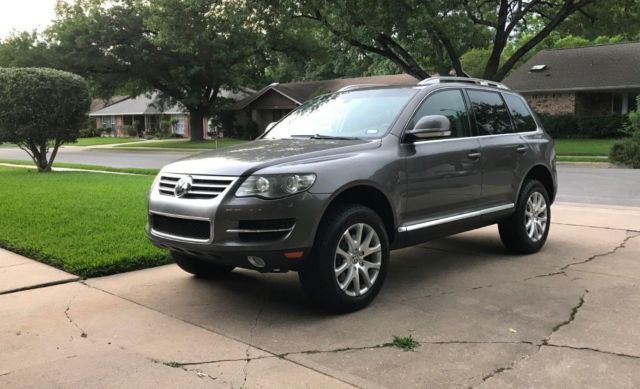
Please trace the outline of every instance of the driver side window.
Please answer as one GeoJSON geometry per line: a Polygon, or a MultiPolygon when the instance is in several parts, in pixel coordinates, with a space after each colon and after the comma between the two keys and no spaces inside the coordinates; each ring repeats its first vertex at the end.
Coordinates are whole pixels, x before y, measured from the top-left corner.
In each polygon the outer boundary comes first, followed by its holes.
{"type": "Polygon", "coordinates": [[[422,117],[430,115],[441,115],[445,116],[450,120],[451,126],[451,136],[448,138],[459,138],[471,136],[469,121],[469,117],[462,91],[457,89],[436,92],[430,96],[422,104],[414,116],[410,121],[408,127],[410,130],[422,117]]]}

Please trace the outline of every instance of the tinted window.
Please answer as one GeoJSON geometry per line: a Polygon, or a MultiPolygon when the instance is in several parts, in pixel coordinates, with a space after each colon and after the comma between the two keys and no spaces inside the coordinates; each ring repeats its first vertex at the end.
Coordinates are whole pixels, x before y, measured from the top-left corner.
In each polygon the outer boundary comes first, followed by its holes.
{"type": "Polygon", "coordinates": [[[451,123],[451,137],[465,137],[470,135],[468,115],[462,92],[459,90],[447,90],[432,94],[420,107],[409,124],[409,128],[413,128],[419,119],[425,116],[432,115],[442,115],[448,117],[451,123]]]}
{"type": "Polygon", "coordinates": [[[489,135],[511,133],[513,131],[511,122],[507,108],[499,93],[471,90],[468,91],[480,135],[489,135]]]}
{"type": "Polygon", "coordinates": [[[518,96],[509,94],[503,94],[504,98],[511,113],[517,132],[527,132],[536,130],[537,126],[531,112],[528,108],[523,99],[518,96]]]}

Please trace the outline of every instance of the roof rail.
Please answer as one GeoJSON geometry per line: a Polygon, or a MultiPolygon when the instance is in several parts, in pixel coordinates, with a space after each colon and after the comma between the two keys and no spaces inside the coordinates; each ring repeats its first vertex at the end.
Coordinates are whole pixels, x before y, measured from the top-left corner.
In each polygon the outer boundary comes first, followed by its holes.
{"type": "Polygon", "coordinates": [[[349,85],[342,88],[337,91],[338,92],[342,92],[350,90],[365,88],[369,87],[373,87],[388,86],[388,84],[356,84],[352,85],[349,85]]]}
{"type": "Polygon", "coordinates": [[[478,85],[485,86],[493,87],[501,89],[510,90],[510,88],[503,84],[498,82],[487,80],[482,79],[465,77],[443,76],[442,77],[438,76],[439,77],[431,77],[423,80],[418,83],[418,85],[433,85],[443,83],[470,83],[478,85]]]}

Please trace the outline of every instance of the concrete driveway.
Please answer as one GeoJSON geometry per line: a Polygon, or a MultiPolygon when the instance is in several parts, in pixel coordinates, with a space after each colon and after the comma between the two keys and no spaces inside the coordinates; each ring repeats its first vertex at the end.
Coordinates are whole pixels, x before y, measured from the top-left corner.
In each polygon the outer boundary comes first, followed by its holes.
{"type": "Polygon", "coordinates": [[[240,270],[218,281],[195,279],[172,265],[108,277],[0,295],[0,387],[199,387],[423,387],[555,387],[598,387],[633,388],[640,384],[640,209],[559,204],[553,206],[554,224],[545,250],[532,256],[509,256],[502,247],[494,226],[394,252],[387,281],[377,300],[368,309],[342,316],[327,315],[308,306],[295,274],[264,275],[240,270]],[[404,351],[391,345],[394,336],[410,336],[421,344],[412,351],[404,351]]]}

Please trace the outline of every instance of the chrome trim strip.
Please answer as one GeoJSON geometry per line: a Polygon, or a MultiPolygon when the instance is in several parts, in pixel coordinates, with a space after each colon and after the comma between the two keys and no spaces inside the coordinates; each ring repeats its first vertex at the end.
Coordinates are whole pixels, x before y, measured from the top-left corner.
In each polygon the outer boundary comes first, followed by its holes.
{"type": "Polygon", "coordinates": [[[229,185],[239,177],[237,176],[226,176],[204,175],[194,174],[182,173],[178,173],[162,172],[158,175],[163,176],[170,177],[179,179],[185,176],[190,176],[194,179],[197,179],[213,181],[230,181],[229,185]]]}
{"type": "Polygon", "coordinates": [[[524,136],[529,135],[542,134],[543,132],[538,126],[538,129],[534,131],[525,132],[509,133],[503,134],[483,135],[455,138],[425,140],[408,143],[401,143],[404,145],[411,145],[429,143],[433,143],[450,141],[476,139],[488,138],[499,137],[511,135],[511,136],[516,135],[522,135],[524,136]]]}
{"type": "Polygon", "coordinates": [[[211,221],[211,219],[206,217],[187,216],[174,214],[155,211],[149,211],[149,214],[155,214],[163,216],[171,217],[176,218],[187,219],[203,221],[211,221]]]}
{"type": "Polygon", "coordinates": [[[483,215],[501,211],[511,209],[515,207],[515,203],[509,203],[511,204],[506,204],[475,211],[450,216],[446,217],[417,223],[399,227],[397,232],[406,232],[438,225],[483,215]]]}
{"type": "Polygon", "coordinates": [[[228,233],[261,233],[282,232],[289,232],[293,230],[295,226],[292,226],[294,227],[279,229],[229,229],[225,231],[228,233]]]}

